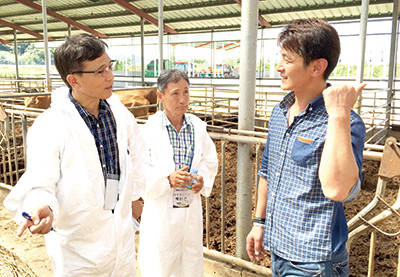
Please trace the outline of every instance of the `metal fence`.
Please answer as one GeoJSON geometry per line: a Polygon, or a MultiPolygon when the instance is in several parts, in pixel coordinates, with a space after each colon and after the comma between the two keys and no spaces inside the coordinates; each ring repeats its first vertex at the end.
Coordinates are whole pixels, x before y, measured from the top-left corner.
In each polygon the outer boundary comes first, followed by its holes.
{"type": "MultiPolygon", "coordinates": [[[[228,142],[249,144],[254,146],[254,155],[253,166],[254,170],[253,187],[256,194],[257,190],[258,178],[257,173],[260,164],[261,150],[265,143],[269,117],[274,105],[282,99],[284,93],[279,91],[279,87],[258,86],[256,96],[256,117],[257,131],[237,131],[238,90],[231,87],[227,88],[216,86],[192,86],[191,91],[191,103],[190,108],[191,112],[198,114],[207,122],[211,137],[220,147],[220,219],[220,228],[219,233],[220,241],[220,259],[231,260],[224,255],[226,248],[227,203],[226,194],[227,189],[226,184],[227,175],[226,158],[226,146],[228,142]]],[[[44,110],[28,108],[23,105],[23,98],[34,94],[18,94],[0,96],[0,182],[7,184],[14,185],[25,170],[25,156],[26,134],[29,127],[35,119],[44,110]]],[[[388,128],[386,124],[387,116],[387,108],[383,95],[386,91],[379,88],[371,88],[363,94],[361,110],[361,114],[366,124],[369,135],[364,156],[368,159],[380,160],[383,154],[383,147],[381,143],[387,135],[388,128]]],[[[210,216],[211,206],[210,199],[205,198],[205,246],[210,250],[210,216]]],[[[250,270],[266,276],[270,276],[269,269],[236,258],[233,262],[250,270]]],[[[399,124],[398,111],[399,98],[394,97],[391,112],[390,125],[391,129],[399,124]]],[[[214,252],[204,252],[215,257],[219,255],[214,252]]],[[[368,223],[361,222],[357,226],[369,226],[368,223]]],[[[397,205],[390,210],[398,210],[397,205]]],[[[366,230],[370,227],[362,227],[366,230]]]]}

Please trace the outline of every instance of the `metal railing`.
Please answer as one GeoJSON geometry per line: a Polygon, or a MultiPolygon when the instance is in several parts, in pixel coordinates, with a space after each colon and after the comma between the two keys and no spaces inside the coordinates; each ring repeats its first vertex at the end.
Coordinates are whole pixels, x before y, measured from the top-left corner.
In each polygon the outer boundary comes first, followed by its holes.
{"type": "MultiPolygon", "coordinates": [[[[382,226],[388,226],[384,223],[391,217],[394,216],[400,218],[400,188],[397,186],[397,198],[394,204],[390,205],[384,200],[384,195],[387,183],[393,178],[400,175],[400,148],[395,138],[391,137],[386,140],[386,141],[383,151],[378,174],[379,176],[375,192],[375,195],[371,202],[366,205],[358,214],[348,221],[349,237],[347,244],[347,248],[351,251],[352,243],[362,235],[370,231],[370,248],[368,262],[368,276],[374,276],[375,258],[375,251],[377,243],[377,239],[376,234],[378,233],[393,239],[393,243],[395,243],[396,238],[400,233],[400,229],[393,233],[390,233],[383,230],[382,226]],[[384,209],[379,212],[378,205],[383,204],[384,209]],[[374,215],[378,209],[379,214],[374,215]]],[[[400,266],[397,267],[397,276],[400,276],[400,266]]],[[[398,265],[400,265],[400,256],[398,265]]]]}
{"type": "MultiPolygon", "coordinates": [[[[228,259],[222,255],[226,253],[226,226],[227,222],[226,203],[226,195],[227,191],[226,182],[227,178],[226,155],[227,143],[243,143],[253,145],[255,158],[253,165],[254,170],[253,187],[257,193],[258,176],[257,172],[259,168],[261,156],[261,150],[266,140],[267,125],[258,127],[264,132],[235,130],[235,122],[225,120],[227,115],[231,116],[237,112],[237,98],[235,98],[236,90],[217,87],[207,87],[202,95],[202,88],[195,88],[191,102],[190,108],[192,112],[203,114],[208,123],[208,129],[213,140],[220,145],[220,199],[221,203],[220,222],[220,231],[221,259],[228,259]]],[[[0,96],[0,102],[6,115],[3,121],[0,120],[0,152],[1,156],[0,165],[0,182],[12,185],[16,183],[25,169],[25,157],[26,133],[29,126],[44,109],[38,109],[28,108],[19,103],[17,99],[35,94],[20,94],[0,96]]],[[[379,103],[380,99],[377,92],[372,92],[371,97],[364,97],[363,101],[373,101],[372,107],[362,107],[362,117],[370,115],[371,121],[367,121],[368,131],[372,134],[364,152],[364,159],[380,160],[382,156],[383,146],[379,145],[375,140],[381,141],[380,135],[384,132],[378,127],[382,125],[375,116],[385,109],[385,105],[379,103]]],[[[284,93],[274,92],[269,93],[267,86],[264,91],[257,92],[258,109],[256,111],[261,119],[267,117],[266,122],[273,106],[281,100],[277,96],[283,97],[284,93]],[[260,98],[264,98],[266,102],[262,102],[260,98]]],[[[210,198],[205,198],[205,246],[210,249],[210,213],[211,207],[210,198]]],[[[269,270],[251,263],[241,260],[246,268],[252,271],[270,276],[269,270]]],[[[352,230],[353,219],[348,224],[352,230]]],[[[378,183],[378,190],[381,190],[378,183]]],[[[139,119],[140,122],[145,122],[139,119]]]]}

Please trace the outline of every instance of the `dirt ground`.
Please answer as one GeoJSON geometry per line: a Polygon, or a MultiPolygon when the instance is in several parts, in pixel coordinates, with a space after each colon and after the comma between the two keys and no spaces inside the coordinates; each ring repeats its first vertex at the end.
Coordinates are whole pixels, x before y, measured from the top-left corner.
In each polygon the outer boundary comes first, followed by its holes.
{"type": "MultiPolygon", "coordinates": [[[[2,205],[4,193],[0,193],[0,261],[1,270],[5,260],[12,260],[9,264],[18,264],[19,266],[10,266],[10,271],[25,270],[20,276],[36,276],[45,277],[52,276],[51,265],[45,252],[43,236],[33,236],[27,233],[21,238],[16,237],[16,225],[2,205]]],[[[226,218],[225,253],[235,255],[235,213],[236,201],[235,197],[236,191],[236,156],[237,146],[233,143],[227,143],[226,154],[226,218]]],[[[398,254],[400,247],[400,236],[388,237],[377,233],[374,276],[396,277],[398,254]]],[[[347,220],[351,218],[373,199],[378,178],[377,174],[379,166],[379,162],[365,161],[363,168],[364,179],[361,192],[357,199],[345,205],[347,220]]],[[[350,260],[350,268],[351,276],[367,276],[370,231],[356,240],[351,247],[350,260]]],[[[221,178],[218,174],[209,203],[211,208],[210,248],[221,251],[220,221],[221,201],[221,178]]],[[[398,177],[388,183],[384,199],[391,205],[396,199],[400,181],[398,177]]],[[[387,232],[394,233],[400,229],[400,218],[392,217],[379,226],[387,232]]],[[[268,257],[259,263],[270,267],[270,261],[268,257]]],[[[374,215],[383,210],[385,206],[379,205],[374,215]]],[[[218,153],[220,153],[220,142],[216,141],[218,153]]],[[[5,274],[0,270],[0,276],[15,276],[5,274]]],[[[254,187],[253,189],[253,204],[254,202],[254,187]]],[[[255,153],[251,158],[255,159],[255,153]]]]}
{"type": "Polygon", "coordinates": [[[3,277],[13,276],[34,277],[48,277],[53,276],[51,264],[45,250],[45,245],[43,236],[39,235],[32,236],[29,232],[25,232],[21,238],[17,237],[16,232],[18,227],[12,219],[10,215],[3,205],[3,200],[8,191],[0,188],[0,259],[0,276],[3,277]],[[14,273],[18,275],[13,275],[14,273]]]}
{"type": "MultiPolygon", "coordinates": [[[[227,254],[235,255],[235,236],[236,170],[237,165],[236,156],[237,147],[235,143],[228,143],[226,149],[226,201],[225,205],[226,215],[226,223],[225,250],[227,254]]],[[[396,276],[398,257],[398,252],[400,248],[400,236],[390,237],[377,233],[374,276],[379,276],[392,277],[396,276]]],[[[345,205],[346,218],[349,220],[354,216],[373,199],[378,178],[379,162],[368,161],[364,161],[362,190],[359,196],[353,201],[345,205]]],[[[350,268],[351,276],[367,276],[368,266],[370,231],[354,241],[351,247],[350,254],[350,268]]],[[[221,223],[221,183],[221,179],[218,173],[210,199],[211,212],[210,248],[221,251],[221,238],[220,233],[221,223]]],[[[384,199],[389,204],[393,204],[397,196],[400,183],[400,178],[394,178],[392,181],[388,182],[384,199]]],[[[386,232],[394,233],[400,230],[400,217],[393,216],[378,226],[386,232]]],[[[368,219],[377,214],[387,207],[380,203],[368,219]]],[[[268,257],[259,263],[270,267],[270,259],[268,257]]],[[[220,142],[216,142],[218,153],[220,153],[220,142]]],[[[254,198],[255,194],[253,185],[253,208],[255,203],[254,198]]],[[[251,157],[254,161],[255,154],[251,157]]]]}

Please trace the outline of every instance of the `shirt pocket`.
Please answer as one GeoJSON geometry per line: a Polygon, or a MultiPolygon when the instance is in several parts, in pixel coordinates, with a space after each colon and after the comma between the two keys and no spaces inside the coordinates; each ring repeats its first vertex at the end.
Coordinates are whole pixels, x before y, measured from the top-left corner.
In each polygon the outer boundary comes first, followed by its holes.
{"type": "Polygon", "coordinates": [[[291,157],[296,164],[300,166],[306,166],[312,163],[313,157],[316,150],[317,145],[317,141],[316,139],[306,138],[308,137],[297,136],[296,140],[294,142],[291,153],[291,157]]]}

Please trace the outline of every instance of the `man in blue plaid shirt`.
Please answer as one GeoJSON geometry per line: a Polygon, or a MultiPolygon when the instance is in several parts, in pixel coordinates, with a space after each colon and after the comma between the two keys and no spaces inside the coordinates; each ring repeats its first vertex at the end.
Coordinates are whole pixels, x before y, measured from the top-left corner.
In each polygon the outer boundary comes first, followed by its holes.
{"type": "Polygon", "coordinates": [[[281,88],[290,91],[279,104],[274,107],[270,120],[268,137],[262,160],[257,203],[253,227],[247,238],[247,253],[252,260],[262,259],[264,249],[271,252],[271,269],[274,276],[349,276],[348,255],[346,245],[348,231],[342,202],[349,201],[355,198],[360,190],[362,161],[365,133],[365,127],[362,120],[352,109],[358,96],[365,85],[361,84],[356,87],[346,85],[331,86],[325,81],[336,66],[340,52],[340,43],[338,35],[334,28],[322,20],[312,19],[296,21],[288,25],[279,35],[278,42],[281,48],[281,61],[278,67],[281,77],[281,88]]]}

